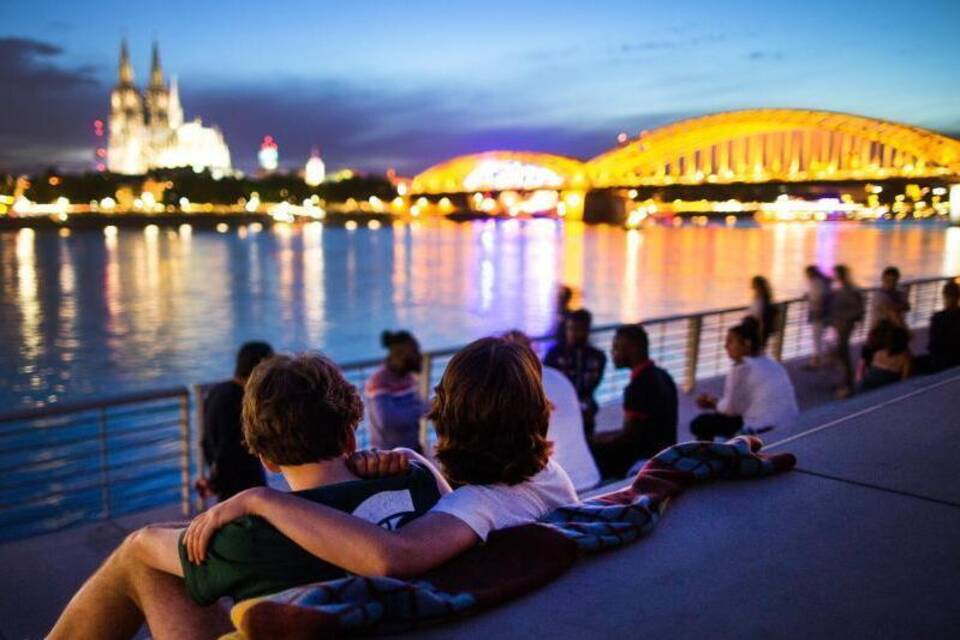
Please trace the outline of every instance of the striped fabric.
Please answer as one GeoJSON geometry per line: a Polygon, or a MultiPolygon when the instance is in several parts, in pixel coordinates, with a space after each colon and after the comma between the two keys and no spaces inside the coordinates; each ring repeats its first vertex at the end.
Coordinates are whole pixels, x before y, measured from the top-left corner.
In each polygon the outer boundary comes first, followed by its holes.
{"type": "Polygon", "coordinates": [[[761,453],[762,441],[754,436],[740,436],[726,443],[688,442],[665,449],[647,462],[629,487],[556,510],[539,523],[494,532],[486,542],[417,580],[353,577],[296,588],[236,605],[230,614],[238,630],[229,639],[294,638],[301,639],[403,631],[456,619],[520,596],[557,578],[583,554],[625,545],[645,535],[657,525],[671,499],[693,484],[708,481],[763,477],[793,468],[797,459],[788,453],[768,455],[761,453]]]}

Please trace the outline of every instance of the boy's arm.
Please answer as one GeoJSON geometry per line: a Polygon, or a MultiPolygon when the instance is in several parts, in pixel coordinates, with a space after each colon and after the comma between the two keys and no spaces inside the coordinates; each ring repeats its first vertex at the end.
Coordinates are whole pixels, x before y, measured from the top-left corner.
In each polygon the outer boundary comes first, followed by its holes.
{"type": "Polygon", "coordinates": [[[163,572],[180,577],[184,576],[178,549],[178,542],[180,535],[184,530],[183,526],[178,524],[173,526],[153,525],[146,526],[135,533],[131,541],[134,546],[136,557],[145,565],[163,572]]]}
{"type": "Polygon", "coordinates": [[[476,545],[481,540],[472,528],[457,517],[443,513],[429,512],[397,531],[390,531],[351,515],[292,495],[263,488],[253,488],[245,491],[217,505],[194,519],[188,528],[184,540],[189,559],[196,564],[203,561],[210,538],[223,525],[243,515],[256,515],[265,519],[288,538],[315,556],[353,573],[368,576],[406,576],[417,575],[435,567],[476,545]]]}

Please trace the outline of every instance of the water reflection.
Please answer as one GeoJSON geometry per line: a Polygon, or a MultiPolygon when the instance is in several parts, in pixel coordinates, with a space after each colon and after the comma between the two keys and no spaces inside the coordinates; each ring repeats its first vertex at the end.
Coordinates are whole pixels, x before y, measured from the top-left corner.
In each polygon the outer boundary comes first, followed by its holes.
{"type": "Polygon", "coordinates": [[[516,326],[535,334],[549,331],[556,284],[565,282],[583,294],[575,303],[591,308],[598,323],[626,321],[747,303],[749,278],[757,272],[769,275],[779,298],[804,292],[803,266],[813,261],[829,269],[836,262],[848,262],[862,285],[876,284],[880,270],[889,263],[898,264],[906,277],[960,273],[960,229],[918,225],[879,227],[785,224],[762,227],[650,228],[632,231],[570,222],[516,221],[459,224],[430,222],[348,230],[315,224],[222,234],[184,226],[138,230],[76,231],[66,238],[54,232],[0,232],[0,408],[215,379],[228,375],[237,343],[252,338],[267,339],[283,350],[324,349],[340,361],[378,356],[377,337],[383,328],[401,326],[417,333],[426,349],[459,345],[479,336],[516,326]]]}

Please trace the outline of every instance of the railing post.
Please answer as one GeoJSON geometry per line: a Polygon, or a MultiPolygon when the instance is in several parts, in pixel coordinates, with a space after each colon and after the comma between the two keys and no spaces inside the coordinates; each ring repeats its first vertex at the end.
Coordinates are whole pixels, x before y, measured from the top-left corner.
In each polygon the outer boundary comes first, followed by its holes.
{"type": "Polygon", "coordinates": [[[109,518],[111,513],[110,502],[110,493],[109,464],[107,442],[107,425],[106,406],[99,408],[99,448],[101,472],[101,494],[103,518],[109,518]]]}
{"type": "MultiPolygon", "coordinates": [[[[200,384],[193,384],[191,387],[191,394],[193,399],[194,415],[194,437],[190,439],[193,458],[196,462],[196,473],[198,478],[206,476],[207,472],[204,459],[202,452],[202,443],[204,435],[204,386],[200,384]]],[[[195,512],[202,512],[205,508],[205,500],[199,493],[195,496],[194,505],[195,512]]]]}
{"type": "Polygon", "coordinates": [[[771,356],[777,361],[782,361],[783,348],[785,340],[785,334],[787,323],[787,316],[789,312],[790,302],[777,304],[778,311],[776,321],[776,326],[772,336],[773,340],[771,347],[771,356]]]}
{"type": "Polygon", "coordinates": [[[185,390],[180,399],[180,429],[181,451],[181,503],[182,515],[186,517],[191,515],[190,497],[191,493],[190,478],[190,455],[191,449],[190,438],[189,405],[189,393],[185,390]]]}
{"type": "MultiPolygon", "coordinates": [[[[431,386],[433,362],[433,357],[429,354],[423,354],[422,358],[422,367],[419,378],[419,396],[425,401],[429,402],[431,391],[431,386]]],[[[428,425],[429,421],[425,417],[421,417],[420,424],[419,441],[422,452],[428,457],[430,456],[428,437],[428,425]]]]}
{"type": "Polygon", "coordinates": [[[688,317],[687,328],[687,335],[685,355],[685,360],[684,381],[683,388],[686,393],[690,393],[695,389],[699,355],[699,350],[703,318],[699,315],[688,317]]]}
{"type": "Polygon", "coordinates": [[[910,316],[913,315],[915,318],[918,314],[918,300],[911,300],[911,295],[914,290],[914,284],[908,282],[903,285],[903,291],[906,301],[910,306],[910,310],[904,313],[904,321],[907,328],[911,328],[910,316]]]}

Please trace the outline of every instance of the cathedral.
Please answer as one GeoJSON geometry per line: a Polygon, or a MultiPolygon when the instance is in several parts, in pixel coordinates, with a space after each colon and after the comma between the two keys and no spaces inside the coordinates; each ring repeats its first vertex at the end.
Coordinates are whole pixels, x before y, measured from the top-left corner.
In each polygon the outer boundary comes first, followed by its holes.
{"type": "Polygon", "coordinates": [[[218,127],[205,127],[199,118],[185,123],[175,77],[169,85],[165,81],[161,67],[157,45],[153,46],[149,83],[145,92],[141,92],[134,84],[134,73],[125,39],[121,45],[119,73],[119,82],[112,91],[109,124],[108,167],[111,172],[123,174],[142,174],[152,169],[163,168],[190,167],[197,171],[208,169],[215,173],[229,173],[231,169],[230,152],[218,127]]]}

